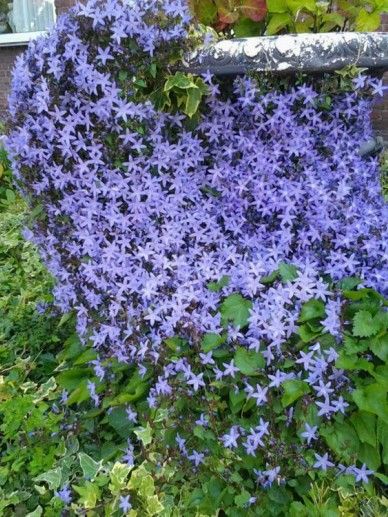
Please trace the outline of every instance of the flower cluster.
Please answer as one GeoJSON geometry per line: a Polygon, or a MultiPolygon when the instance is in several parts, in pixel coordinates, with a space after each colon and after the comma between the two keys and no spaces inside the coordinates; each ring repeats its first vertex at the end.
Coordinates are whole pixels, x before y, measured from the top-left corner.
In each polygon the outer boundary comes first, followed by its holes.
{"type": "MultiPolygon", "coordinates": [[[[92,341],[100,356],[92,365],[100,382],[107,376],[101,361],[109,355],[126,364],[135,364],[143,377],[152,367],[157,374],[147,398],[149,408],[157,408],[163,401],[200,395],[210,404],[218,391],[230,385],[260,419],[232,424],[218,436],[217,445],[255,457],[265,449],[263,468],[256,469],[256,478],[264,488],[283,476],[271,453],[275,435],[274,424],[267,420],[268,407],[285,390],[302,390],[320,418],[327,419],[345,412],[348,404],[341,395],[349,380],[335,365],[337,340],[324,344],[315,342],[306,350],[289,349],[285,345],[297,334],[301,310],[311,299],[326,305],[319,322],[326,333],[339,339],[341,301],[329,287],[330,283],[356,274],[366,285],[383,290],[387,236],[378,175],[378,158],[360,156],[359,145],[371,135],[370,121],[371,100],[363,91],[369,88],[380,94],[380,83],[374,79],[358,79],[357,91],[335,95],[328,108],[327,95],[307,84],[284,91],[261,92],[259,82],[247,77],[235,79],[227,99],[216,80],[207,74],[205,80],[209,93],[197,126],[189,125],[184,115],[158,111],[151,102],[134,102],[130,86],[122,87],[120,73],[125,65],[135,78],[134,55],[152,63],[154,53],[170,43],[185,40],[190,20],[185,1],[178,0],[142,0],[131,3],[91,1],[72,10],[47,37],[35,41],[17,63],[10,102],[16,125],[7,142],[16,176],[31,204],[44,210],[27,236],[38,245],[47,266],[56,279],[55,300],[63,312],[76,311],[78,332],[84,342],[92,341]],[[253,377],[241,367],[241,350],[264,361],[253,377]],[[221,341],[208,348],[199,349],[205,336],[221,341]],[[169,344],[177,354],[172,360],[166,353],[169,344]],[[238,301],[236,313],[226,304],[238,301]]],[[[206,451],[188,450],[185,437],[177,436],[178,451],[197,468],[205,461],[206,451]]],[[[218,418],[211,409],[196,416],[198,426],[205,428],[218,418]]],[[[309,446],[316,438],[317,428],[312,420],[300,433],[309,446]]],[[[285,426],[293,425],[293,398],[289,404],[285,398],[285,426]]],[[[94,382],[87,385],[95,406],[101,403],[94,382]]],[[[324,469],[332,463],[317,454],[315,466],[324,469]]],[[[140,416],[128,407],[128,419],[134,423],[140,416]]],[[[359,479],[367,475],[352,467],[359,479]]]]}

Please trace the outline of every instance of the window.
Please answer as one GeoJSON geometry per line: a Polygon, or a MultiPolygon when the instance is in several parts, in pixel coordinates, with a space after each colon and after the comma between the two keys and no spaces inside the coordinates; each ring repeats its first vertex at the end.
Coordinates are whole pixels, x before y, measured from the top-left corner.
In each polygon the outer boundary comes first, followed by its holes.
{"type": "Polygon", "coordinates": [[[0,0],[0,45],[15,45],[25,43],[42,32],[46,31],[54,25],[56,18],[54,0],[0,0]]]}

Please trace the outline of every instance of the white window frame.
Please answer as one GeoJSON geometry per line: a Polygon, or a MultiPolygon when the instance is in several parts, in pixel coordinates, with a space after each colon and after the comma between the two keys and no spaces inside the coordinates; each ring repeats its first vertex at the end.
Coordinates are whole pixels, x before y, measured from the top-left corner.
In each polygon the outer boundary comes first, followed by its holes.
{"type": "Polygon", "coordinates": [[[47,33],[46,31],[36,31],[34,32],[14,33],[10,33],[0,34],[0,47],[19,46],[27,45],[30,41],[38,37],[47,33]]]}

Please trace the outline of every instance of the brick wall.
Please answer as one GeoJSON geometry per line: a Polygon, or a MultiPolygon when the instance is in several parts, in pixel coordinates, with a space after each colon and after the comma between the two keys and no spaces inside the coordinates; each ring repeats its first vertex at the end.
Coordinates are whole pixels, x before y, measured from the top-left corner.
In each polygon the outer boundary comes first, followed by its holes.
{"type": "MultiPolygon", "coordinates": [[[[7,99],[10,83],[10,77],[13,63],[17,55],[23,51],[23,47],[0,47],[0,120],[5,118],[6,114],[7,99]]],[[[372,116],[375,129],[377,133],[383,136],[388,145],[388,92],[384,99],[378,102],[372,116]]],[[[60,15],[74,4],[76,0],[56,0],[57,14],[60,15]]],[[[382,30],[388,33],[388,12],[383,17],[382,30]]],[[[388,87],[388,72],[385,76],[385,82],[388,87]]]]}
{"type": "MultiPolygon", "coordinates": [[[[0,121],[6,117],[7,103],[7,99],[10,86],[11,76],[11,72],[15,58],[24,50],[24,46],[15,46],[11,47],[0,47],[0,121]]],[[[57,16],[63,13],[73,5],[74,5],[76,0],[57,0],[55,1],[57,16]]]]}

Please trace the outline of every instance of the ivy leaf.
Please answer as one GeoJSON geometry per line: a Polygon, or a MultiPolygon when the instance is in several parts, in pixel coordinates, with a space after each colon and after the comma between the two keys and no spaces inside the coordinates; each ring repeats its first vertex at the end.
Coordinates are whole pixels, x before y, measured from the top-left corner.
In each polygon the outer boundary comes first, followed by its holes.
{"type": "Polygon", "coordinates": [[[110,482],[109,488],[113,494],[119,494],[125,487],[127,480],[129,474],[132,469],[133,468],[123,463],[116,462],[111,470],[109,474],[111,483],[110,482]]]}
{"type": "Polygon", "coordinates": [[[97,473],[101,470],[102,466],[102,461],[97,462],[87,454],[83,452],[79,452],[78,457],[83,474],[85,479],[92,480],[96,477],[97,473]]]}
{"type": "Polygon", "coordinates": [[[234,357],[236,365],[243,374],[249,376],[256,375],[260,369],[264,368],[265,364],[265,361],[263,356],[260,352],[256,352],[252,350],[249,350],[243,347],[238,347],[234,357]]]}
{"type": "Polygon", "coordinates": [[[73,487],[77,493],[81,496],[80,502],[84,507],[86,509],[91,509],[95,508],[98,501],[100,497],[100,491],[97,485],[92,484],[90,481],[87,481],[85,486],[81,486],[73,485],[73,487]]]}
{"type": "Polygon", "coordinates": [[[142,442],[143,446],[145,446],[149,445],[152,441],[152,429],[149,424],[148,421],[146,427],[141,426],[137,428],[134,429],[134,432],[140,441],[142,442]]]}
{"type": "Polygon", "coordinates": [[[362,311],[357,312],[353,320],[353,335],[360,337],[370,337],[375,335],[379,332],[380,328],[380,321],[372,316],[371,313],[365,310],[360,310],[362,311]]]}
{"type": "Polygon", "coordinates": [[[299,380],[286,380],[283,384],[284,393],[281,400],[283,407],[287,407],[294,402],[304,395],[310,392],[310,388],[306,382],[299,380]]]}
{"type": "Polygon", "coordinates": [[[185,89],[183,90],[192,89],[196,89],[198,88],[190,76],[181,72],[176,72],[175,75],[169,77],[165,83],[164,87],[164,91],[167,92],[174,88],[185,89]]]}
{"type": "Polygon", "coordinates": [[[283,13],[276,13],[272,15],[268,24],[266,28],[266,35],[274,35],[284,28],[288,26],[292,22],[292,18],[289,13],[285,12],[283,13]]]}
{"type": "Polygon", "coordinates": [[[185,107],[183,112],[191,118],[192,118],[198,110],[199,105],[200,105],[202,97],[202,93],[200,89],[196,86],[195,88],[191,88],[187,90],[187,97],[185,107]]]}
{"type": "Polygon", "coordinates": [[[37,482],[43,482],[41,481],[48,483],[50,490],[55,490],[59,488],[61,484],[62,475],[62,471],[60,467],[55,468],[57,469],[53,469],[41,474],[33,479],[37,482]]]}
{"type": "Polygon", "coordinates": [[[242,297],[240,294],[234,293],[229,296],[225,299],[221,305],[220,312],[221,312],[222,318],[224,324],[230,321],[237,327],[244,328],[248,323],[248,319],[250,315],[250,311],[252,307],[252,302],[242,297]]]}

